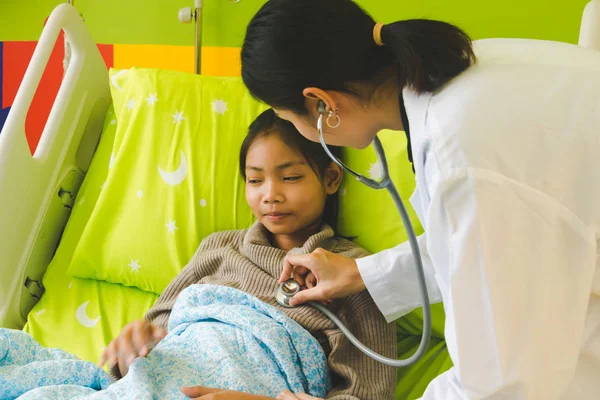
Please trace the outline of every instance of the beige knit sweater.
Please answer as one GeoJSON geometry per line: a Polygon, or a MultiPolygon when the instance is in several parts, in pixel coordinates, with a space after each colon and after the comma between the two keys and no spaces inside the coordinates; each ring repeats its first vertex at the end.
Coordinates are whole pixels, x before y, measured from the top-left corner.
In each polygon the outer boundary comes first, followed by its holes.
{"type": "MultiPolygon", "coordinates": [[[[192,284],[216,284],[235,288],[250,294],[271,305],[275,306],[301,325],[317,338],[326,353],[333,376],[333,388],[328,394],[327,399],[340,399],[380,400],[393,398],[395,383],[395,372],[392,368],[376,362],[364,355],[350,343],[337,327],[319,311],[310,306],[302,306],[290,309],[279,306],[274,297],[286,252],[273,246],[269,240],[269,233],[262,224],[257,222],[250,229],[215,233],[205,239],[190,262],[166,289],[146,316],[147,320],[166,328],[169,316],[179,293],[192,284]]],[[[367,291],[336,301],[329,306],[360,340],[378,353],[395,358],[397,354],[394,325],[386,322],[367,291]]],[[[294,252],[309,253],[319,247],[353,258],[364,257],[367,252],[348,240],[335,237],[332,229],[326,225],[320,232],[310,237],[301,249],[293,249],[294,252]]]]}

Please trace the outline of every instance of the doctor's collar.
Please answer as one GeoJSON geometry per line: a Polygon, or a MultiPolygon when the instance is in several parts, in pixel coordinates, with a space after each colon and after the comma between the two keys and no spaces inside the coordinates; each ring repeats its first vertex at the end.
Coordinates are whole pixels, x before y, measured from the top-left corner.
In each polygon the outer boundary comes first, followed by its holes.
{"type": "Polygon", "coordinates": [[[399,110],[404,130],[406,135],[407,141],[407,153],[408,159],[411,164],[412,169],[414,174],[415,170],[413,160],[411,141],[410,132],[409,121],[407,115],[406,109],[402,91],[399,97],[400,110],[399,110]]]}

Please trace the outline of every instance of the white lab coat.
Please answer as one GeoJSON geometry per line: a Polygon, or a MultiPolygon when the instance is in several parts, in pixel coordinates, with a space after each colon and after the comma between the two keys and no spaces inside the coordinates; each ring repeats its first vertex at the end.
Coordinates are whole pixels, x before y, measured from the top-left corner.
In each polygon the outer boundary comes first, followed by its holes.
{"type": "MultiPolygon", "coordinates": [[[[417,186],[411,201],[426,231],[419,239],[432,301],[443,299],[447,317],[445,330],[447,345],[454,367],[431,382],[422,399],[431,400],[479,399],[508,400],[600,399],[600,126],[600,53],[565,44],[538,41],[493,39],[475,42],[478,63],[435,94],[419,95],[405,89],[404,96],[410,127],[417,186]]],[[[405,244],[358,261],[359,269],[371,295],[388,320],[396,319],[420,304],[410,248],[405,244]]]]}

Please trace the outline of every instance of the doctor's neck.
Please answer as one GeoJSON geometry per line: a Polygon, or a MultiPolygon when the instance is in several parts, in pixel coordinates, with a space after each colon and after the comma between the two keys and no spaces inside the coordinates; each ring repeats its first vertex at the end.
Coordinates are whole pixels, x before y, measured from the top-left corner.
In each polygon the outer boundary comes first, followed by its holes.
{"type": "Polygon", "coordinates": [[[400,112],[400,98],[403,88],[397,82],[397,72],[392,69],[389,73],[388,83],[384,85],[380,85],[374,90],[369,102],[368,111],[369,118],[379,122],[379,130],[387,129],[400,131],[404,129],[400,112]]]}
{"type": "Polygon", "coordinates": [[[375,133],[385,129],[399,131],[404,129],[400,112],[400,98],[403,89],[398,80],[398,74],[395,68],[388,68],[380,74],[376,83],[366,82],[349,84],[348,87],[352,94],[342,94],[338,93],[333,95],[340,101],[334,106],[339,109],[341,118],[350,125],[359,126],[364,130],[375,133]],[[347,120],[350,113],[354,120],[347,120]]]}

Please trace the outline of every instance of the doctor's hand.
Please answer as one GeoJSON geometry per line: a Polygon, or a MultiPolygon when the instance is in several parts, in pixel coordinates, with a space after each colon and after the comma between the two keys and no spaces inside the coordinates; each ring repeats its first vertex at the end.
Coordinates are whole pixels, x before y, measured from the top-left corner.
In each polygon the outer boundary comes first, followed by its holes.
{"type": "Polygon", "coordinates": [[[119,371],[123,377],[128,373],[129,366],[139,357],[144,357],[150,352],[151,348],[166,336],[167,332],[166,330],[144,320],[133,322],[125,326],[118,337],[112,340],[103,352],[101,359],[98,365],[102,368],[107,361],[110,369],[118,363],[119,371]]]}
{"type": "Polygon", "coordinates": [[[293,306],[311,301],[325,301],[344,297],[364,291],[366,287],[359,271],[355,260],[321,249],[316,249],[313,253],[301,255],[290,255],[285,258],[284,268],[280,278],[281,283],[287,280],[291,275],[301,286],[309,288],[295,295],[289,302],[293,306]]]}

